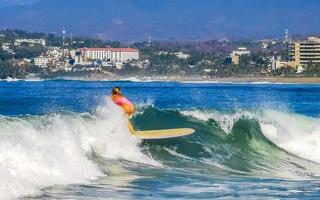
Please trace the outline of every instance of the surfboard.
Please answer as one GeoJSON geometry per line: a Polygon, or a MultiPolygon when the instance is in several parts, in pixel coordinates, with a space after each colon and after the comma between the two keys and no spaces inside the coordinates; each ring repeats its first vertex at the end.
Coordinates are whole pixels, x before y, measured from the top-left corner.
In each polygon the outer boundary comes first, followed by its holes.
{"type": "Polygon", "coordinates": [[[154,130],[138,131],[134,130],[133,126],[132,125],[129,120],[129,128],[133,136],[134,136],[140,139],[149,140],[160,139],[173,138],[187,136],[192,134],[196,131],[194,129],[188,128],[169,129],[158,130],[154,130]]]}

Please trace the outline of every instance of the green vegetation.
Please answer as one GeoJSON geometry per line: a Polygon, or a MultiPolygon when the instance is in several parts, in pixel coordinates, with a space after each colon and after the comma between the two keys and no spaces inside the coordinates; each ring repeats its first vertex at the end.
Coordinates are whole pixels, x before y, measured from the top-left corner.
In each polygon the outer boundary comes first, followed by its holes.
{"type": "Polygon", "coordinates": [[[10,59],[14,58],[14,55],[10,53],[8,53],[8,52],[1,49],[0,50],[0,61],[10,60],[10,59]]]}
{"type": "Polygon", "coordinates": [[[320,64],[309,64],[311,65],[307,65],[305,72],[304,70],[304,75],[311,77],[320,77],[320,64]]]}
{"type": "Polygon", "coordinates": [[[14,51],[15,53],[14,58],[19,59],[27,58],[30,59],[34,58],[41,55],[41,54],[46,52],[46,48],[39,45],[40,46],[27,47],[29,46],[23,46],[15,48],[14,47],[14,51]]]}
{"type": "Polygon", "coordinates": [[[0,61],[0,79],[14,78],[21,79],[25,78],[27,75],[32,74],[44,74],[45,72],[45,70],[36,66],[32,65],[22,66],[20,66],[15,63],[13,63],[9,61],[0,61]]]}
{"type": "MultiPolygon", "coordinates": [[[[266,47],[262,48],[264,42],[248,41],[233,41],[235,42],[213,40],[204,42],[155,42],[151,45],[146,42],[141,42],[133,43],[131,47],[140,49],[140,61],[148,60],[147,64],[142,66],[135,60],[124,65],[122,69],[117,69],[114,67],[99,67],[100,71],[111,73],[122,76],[132,75],[139,76],[171,76],[204,77],[235,77],[258,76],[271,76],[282,77],[299,76],[320,77],[320,65],[316,65],[311,63],[306,67],[303,73],[297,74],[297,70],[290,68],[283,68],[272,71],[270,59],[272,56],[281,57],[282,60],[288,60],[288,55],[287,46],[281,42],[275,42],[271,43],[266,47]],[[240,56],[238,65],[232,64],[229,56],[231,51],[239,47],[247,47],[251,52],[251,56],[240,56]],[[178,51],[188,55],[184,58],[177,55],[178,51]]],[[[72,41],[67,37],[65,40],[66,45],[62,45],[62,37],[54,34],[36,33],[31,33],[19,30],[4,30],[0,32],[0,44],[9,44],[11,52],[0,49],[0,79],[9,77],[14,78],[24,78],[28,73],[50,76],[56,74],[63,74],[64,70],[59,69],[54,72],[49,69],[38,68],[31,63],[26,64],[22,63],[23,59],[32,59],[46,52],[50,46],[58,47],[71,50],[84,47],[125,47],[129,45],[114,41],[105,41],[94,39],[79,37],[75,37],[72,41]],[[29,39],[37,39],[41,38],[46,40],[47,47],[40,45],[31,45],[23,43],[19,46],[12,45],[16,39],[22,38],[29,39]]],[[[68,74],[76,73],[73,71],[69,71],[68,74]]],[[[63,62],[66,58],[61,59],[63,62]]],[[[68,63],[74,63],[74,61],[68,63]]]]}

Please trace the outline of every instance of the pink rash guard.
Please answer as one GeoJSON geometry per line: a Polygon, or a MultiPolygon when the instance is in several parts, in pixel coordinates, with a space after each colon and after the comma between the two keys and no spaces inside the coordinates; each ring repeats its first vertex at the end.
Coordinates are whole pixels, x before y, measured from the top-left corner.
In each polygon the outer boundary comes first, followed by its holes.
{"type": "Polygon", "coordinates": [[[123,97],[119,97],[115,99],[115,103],[120,106],[122,107],[124,105],[128,105],[133,106],[133,103],[131,102],[126,98],[122,96],[123,97]]]}

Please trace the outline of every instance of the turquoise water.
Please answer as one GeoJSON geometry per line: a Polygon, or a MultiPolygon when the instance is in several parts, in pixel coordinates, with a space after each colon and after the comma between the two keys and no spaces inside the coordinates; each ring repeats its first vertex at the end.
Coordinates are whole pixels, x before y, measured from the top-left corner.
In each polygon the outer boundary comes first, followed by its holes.
{"type": "Polygon", "coordinates": [[[237,83],[195,83],[161,82],[103,82],[54,80],[30,82],[24,81],[0,82],[0,199],[203,199],[219,198],[224,199],[292,199],[320,199],[320,117],[320,85],[237,83]],[[181,138],[149,141],[141,141],[131,136],[128,130],[126,120],[119,109],[107,97],[114,86],[121,86],[125,95],[136,103],[137,111],[132,120],[135,127],[141,130],[188,127],[193,128],[197,131],[191,136],[181,138]]]}

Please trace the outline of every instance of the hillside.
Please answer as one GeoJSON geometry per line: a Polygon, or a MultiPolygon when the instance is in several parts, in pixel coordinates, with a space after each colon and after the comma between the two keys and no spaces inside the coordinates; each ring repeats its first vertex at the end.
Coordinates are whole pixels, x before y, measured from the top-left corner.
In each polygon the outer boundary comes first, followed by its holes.
{"type": "Polygon", "coordinates": [[[69,32],[74,34],[97,37],[103,39],[109,39],[127,41],[145,40],[150,35],[153,39],[168,40],[192,40],[225,39],[280,37],[283,33],[283,29],[288,28],[293,34],[320,33],[320,28],[318,24],[320,17],[318,10],[319,4],[318,0],[281,0],[267,1],[261,6],[260,0],[204,0],[198,1],[188,0],[77,0],[45,0],[31,5],[18,5],[0,9],[0,28],[17,28],[32,31],[51,32],[60,33],[64,25],[69,32]]]}

